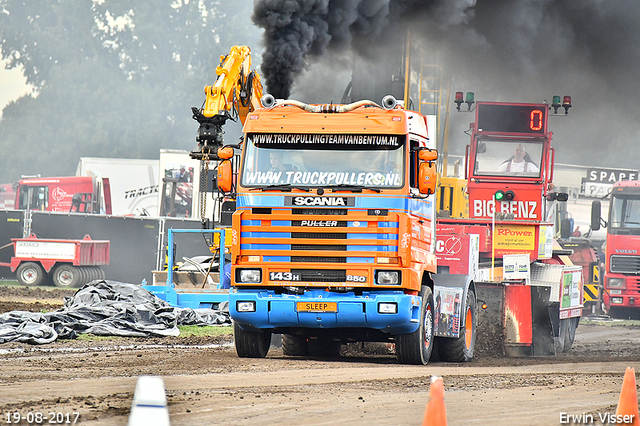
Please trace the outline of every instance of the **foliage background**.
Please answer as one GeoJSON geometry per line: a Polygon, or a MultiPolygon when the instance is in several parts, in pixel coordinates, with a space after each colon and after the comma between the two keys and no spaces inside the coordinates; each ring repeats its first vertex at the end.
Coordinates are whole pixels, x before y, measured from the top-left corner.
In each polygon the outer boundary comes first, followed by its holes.
{"type": "Polygon", "coordinates": [[[197,123],[191,119],[191,106],[200,106],[204,98],[203,87],[216,81],[215,68],[232,45],[245,44],[254,47],[254,64],[259,65],[259,39],[261,31],[251,23],[252,1],[203,0],[199,1],[113,0],[0,0],[0,36],[2,57],[9,60],[8,67],[22,67],[28,83],[34,87],[34,94],[25,96],[6,106],[0,121],[0,182],[12,182],[27,174],[40,174],[44,176],[73,175],[80,157],[158,158],[160,148],[194,149],[197,123]]]}

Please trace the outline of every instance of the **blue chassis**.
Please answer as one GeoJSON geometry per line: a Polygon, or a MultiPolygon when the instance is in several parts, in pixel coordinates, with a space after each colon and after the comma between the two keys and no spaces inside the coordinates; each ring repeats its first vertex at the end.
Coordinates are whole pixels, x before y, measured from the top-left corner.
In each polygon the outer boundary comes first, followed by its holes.
{"type": "Polygon", "coordinates": [[[229,311],[232,319],[243,328],[251,329],[297,328],[325,329],[336,328],[364,328],[375,329],[391,335],[413,333],[419,328],[421,296],[406,295],[403,291],[365,291],[357,295],[353,292],[341,293],[322,290],[307,290],[302,295],[286,294],[278,294],[272,290],[263,290],[234,288],[229,295],[229,311]],[[337,312],[298,312],[296,302],[337,302],[337,312]],[[379,302],[396,303],[398,308],[396,314],[378,313],[379,302]],[[256,308],[255,312],[237,312],[237,302],[254,301],[256,308]]]}

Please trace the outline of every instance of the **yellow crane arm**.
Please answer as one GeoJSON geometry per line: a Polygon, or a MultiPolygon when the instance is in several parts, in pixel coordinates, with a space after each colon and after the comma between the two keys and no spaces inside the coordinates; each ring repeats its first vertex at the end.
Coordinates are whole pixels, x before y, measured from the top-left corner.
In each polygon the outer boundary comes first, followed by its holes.
{"type": "Polygon", "coordinates": [[[220,56],[220,64],[216,69],[217,78],[214,85],[206,86],[204,91],[206,98],[202,108],[192,107],[193,117],[200,125],[196,139],[200,147],[190,153],[191,158],[198,159],[213,159],[218,147],[223,146],[223,126],[229,118],[235,121],[238,117],[243,125],[248,114],[260,107],[260,100],[263,94],[263,89],[259,74],[251,68],[251,52],[248,46],[233,46],[228,54],[220,56]]]}
{"type": "Polygon", "coordinates": [[[205,87],[206,99],[201,113],[206,117],[213,117],[225,111],[229,113],[235,108],[241,121],[244,123],[247,113],[259,107],[259,103],[263,90],[259,75],[251,69],[251,52],[248,46],[233,46],[228,54],[220,57],[220,64],[216,69],[217,79],[214,85],[205,87]]]}

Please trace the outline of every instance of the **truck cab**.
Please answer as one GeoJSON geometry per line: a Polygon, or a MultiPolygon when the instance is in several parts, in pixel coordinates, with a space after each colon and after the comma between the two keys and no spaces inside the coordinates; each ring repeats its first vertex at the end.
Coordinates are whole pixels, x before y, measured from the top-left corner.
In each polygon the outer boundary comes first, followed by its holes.
{"type": "Polygon", "coordinates": [[[55,212],[74,212],[98,214],[111,214],[111,202],[109,178],[83,177],[43,177],[22,179],[15,184],[15,208],[23,210],[35,210],[55,212]]]}

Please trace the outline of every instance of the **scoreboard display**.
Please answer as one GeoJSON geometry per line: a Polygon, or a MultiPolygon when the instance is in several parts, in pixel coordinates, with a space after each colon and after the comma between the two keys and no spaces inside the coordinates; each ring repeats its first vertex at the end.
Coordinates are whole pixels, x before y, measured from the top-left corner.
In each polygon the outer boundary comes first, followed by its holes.
{"type": "Polygon", "coordinates": [[[544,104],[516,104],[488,103],[478,102],[476,108],[476,123],[478,132],[509,133],[543,135],[547,132],[548,105],[544,104]]]}

